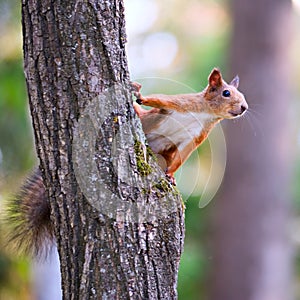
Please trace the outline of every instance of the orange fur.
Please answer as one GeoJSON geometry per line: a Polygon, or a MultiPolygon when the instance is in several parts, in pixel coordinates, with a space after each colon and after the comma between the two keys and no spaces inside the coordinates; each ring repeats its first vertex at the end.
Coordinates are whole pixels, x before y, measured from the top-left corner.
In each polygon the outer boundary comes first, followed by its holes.
{"type": "Polygon", "coordinates": [[[136,112],[140,118],[147,138],[150,146],[155,153],[163,157],[162,167],[166,167],[166,175],[171,178],[171,182],[175,184],[174,173],[186,160],[190,155],[207,137],[212,128],[220,121],[224,119],[232,119],[240,116],[247,110],[248,106],[243,94],[237,90],[239,80],[236,76],[229,85],[222,78],[220,71],[216,68],[210,73],[208,86],[202,92],[191,94],[167,95],[157,94],[144,97],[140,92],[141,85],[137,83],[133,83],[134,94],[137,98],[137,102],[147,106],[154,107],[150,110],[144,110],[136,103],[133,104],[136,112]]]}

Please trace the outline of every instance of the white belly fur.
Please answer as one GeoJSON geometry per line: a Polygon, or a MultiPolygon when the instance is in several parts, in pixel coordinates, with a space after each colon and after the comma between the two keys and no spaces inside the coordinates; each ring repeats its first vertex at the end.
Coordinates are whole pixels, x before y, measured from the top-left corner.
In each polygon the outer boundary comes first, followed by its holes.
{"type": "Polygon", "coordinates": [[[171,114],[167,115],[165,119],[161,122],[157,128],[147,135],[147,137],[150,146],[154,152],[158,153],[163,150],[175,144],[180,151],[192,140],[196,137],[200,135],[205,126],[208,121],[212,119],[212,116],[206,113],[194,113],[188,112],[182,113],[174,111],[171,114]]]}

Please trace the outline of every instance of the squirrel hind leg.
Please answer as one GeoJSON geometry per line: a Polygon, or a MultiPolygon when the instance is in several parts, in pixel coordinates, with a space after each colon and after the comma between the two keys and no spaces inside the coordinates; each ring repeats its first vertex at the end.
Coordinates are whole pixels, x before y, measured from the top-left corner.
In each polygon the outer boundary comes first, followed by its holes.
{"type": "Polygon", "coordinates": [[[177,185],[176,180],[173,173],[167,173],[166,171],[166,177],[174,187],[175,186],[177,185]]]}

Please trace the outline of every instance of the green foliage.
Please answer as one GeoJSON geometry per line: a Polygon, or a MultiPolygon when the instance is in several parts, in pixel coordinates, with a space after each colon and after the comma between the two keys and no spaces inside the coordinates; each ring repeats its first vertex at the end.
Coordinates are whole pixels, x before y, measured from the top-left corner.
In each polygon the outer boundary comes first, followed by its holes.
{"type": "Polygon", "coordinates": [[[200,210],[198,206],[199,197],[190,197],[186,204],[185,216],[186,224],[186,232],[184,252],[180,264],[178,283],[178,289],[179,299],[197,300],[206,298],[207,288],[207,281],[210,270],[211,257],[207,248],[208,232],[208,227],[209,207],[200,210]]]}
{"type": "MultiPolygon", "coordinates": [[[[16,188],[20,175],[32,168],[35,162],[35,158],[33,148],[33,138],[30,123],[24,76],[21,56],[20,25],[20,2],[15,0],[7,1],[0,1],[0,12],[1,16],[0,25],[0,130],[0,211],[3,204],[3,200],[5,196],[4,191],[8,190],[12,193],[16,188]]],[[[0,299],[16,299],[23,300],[32,298],[29,287],[30,283],[28,262],[21,258],[17,258],[6,250],[2,238],[5,234],[5,228],[0,225],[0,299]]]]}
{"type": "Polygon", "coordinates": [[[32,132],[30,126],[28,115],[28,106],[26,99],[25,82],[23,74],[21,59],[14,61],[4,61],[0,62],[0,148],[3,157],[3,161],[0,170],[6,174],[28,169],[33,165],[34,159],[32,150],[33,146],[32,132]]]}
{"type": "Polygon", "coordinates": [[[6,251],[7,249],[3,246],[3,242],[1,238],[4,234],[3,233],[4,228],[0,227],[0,299],[15,299],[22,300],[29,299],[28,291],[24,293],[24,291],[28,290],[30,282],[29,275],[29,266],[28,262],[22,258],[16,258],[6,251]]]}

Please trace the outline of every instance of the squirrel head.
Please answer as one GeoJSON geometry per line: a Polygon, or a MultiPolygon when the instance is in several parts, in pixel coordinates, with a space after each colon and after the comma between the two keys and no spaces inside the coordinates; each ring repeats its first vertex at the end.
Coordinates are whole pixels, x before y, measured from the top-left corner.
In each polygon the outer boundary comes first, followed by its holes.
{"type": "Polygon", "coordinates": [[[208,85],[205,90],[204,97],[210,109],[212,114],[216,115],[216,117],[229,119],[236,118],[241,116],[245,113],[248,108],[248,105],[243,94],[238,90],[239,81],[239,77],[237,76],[228,84],[222,79],[222,75],[218,68],[214,68],[209,76],[208,81],[208,85]]]}

